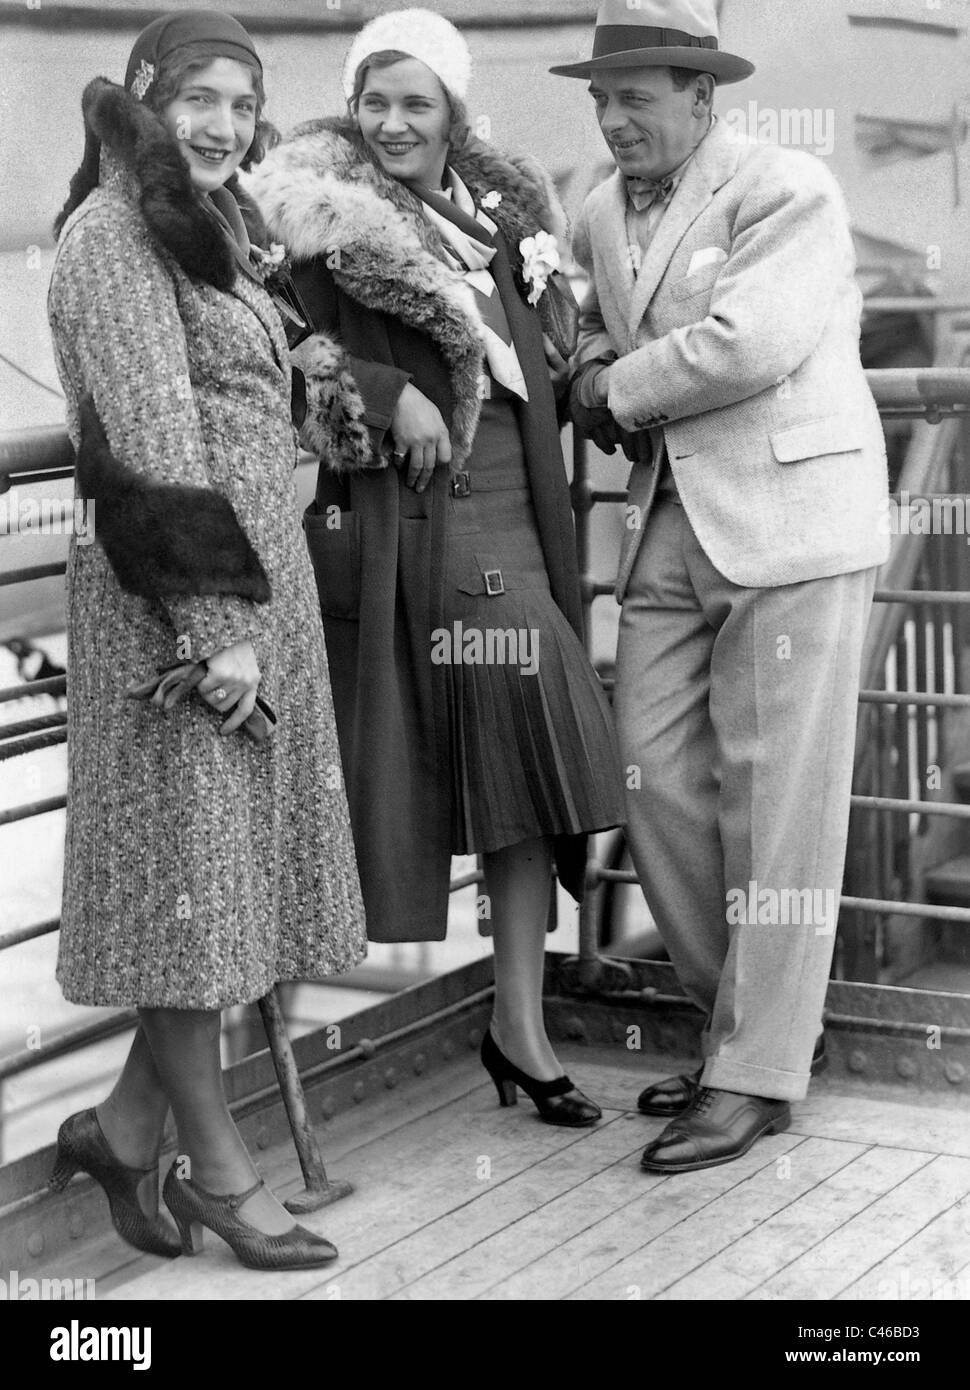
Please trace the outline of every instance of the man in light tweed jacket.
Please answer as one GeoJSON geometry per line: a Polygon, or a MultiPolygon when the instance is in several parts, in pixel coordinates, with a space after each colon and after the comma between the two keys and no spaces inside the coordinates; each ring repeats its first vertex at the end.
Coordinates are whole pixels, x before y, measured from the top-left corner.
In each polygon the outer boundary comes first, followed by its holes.
{"type": "Polygon", "coordinates": [[[806,153],[740,141],[712,112],[715,86],[751,75],[752,64],[720,50],[712,0],[608,0],[599,10],[593,60],[552,70],[587,79],[618,172],[590,193],[576,227],[573,251],[592,282],[584,305],[572,400],[576,424],[608,447],[619,441],[634,458],[617,590],[622,609],[615,707],[628,780],[629,842],[638,874],[679,978],[706,1016],[701,1070],[648,1087],[638,1099],[642,1112],[673,1118],[642,1156],[649,1172],[682,1172],[730,1161],[790,1123],[790,1103],[806,1095],[829,973],[845,854],[861,652],[877,566],[887,557],[885,451],[881,427],[859,360],[859,294],[846,212],[838,187],[822,163],[806,153]]]}

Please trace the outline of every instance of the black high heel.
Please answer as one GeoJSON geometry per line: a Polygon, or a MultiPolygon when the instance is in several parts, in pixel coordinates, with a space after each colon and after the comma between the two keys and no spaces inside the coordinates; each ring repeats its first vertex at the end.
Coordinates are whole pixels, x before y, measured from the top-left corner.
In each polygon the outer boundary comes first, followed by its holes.
{"type": "Polygon", "coordinates": [[[183,1252],[187,1255],[199,1254],[203,1248],[203,1228],[208,1228],[225,1241],[244,1265],[253,1269],[286,1271],[320,1267],[337,1259],[338,1251],[332,1243],[299,1225],[281,1234],[273,1235],[262,1232],[238,1215],[239,1208],[265,1185],[262,1178],[243,1193],[222,1195],[209,1192],[187,1178],[177,1178],[174,1165],[166,1177],[163,1189],[163,1198],[179,1229],[183,1252]]]}
{"type": "Polygon", "coordinates": [[[548,1082],[537,1080],[524,1073],[507,1059],[498,1047],[488,1029],[483,1039],[481,1049],[481,1060],[496,1086],[502,1108],[517,1104],[517,1087],[525,1091],[536,1106],[542,1119],[551,1124],[576,1127],[592,1125],[603,1117],[597,1105],[575,1088],[567,1075],[548,1082]]]}
{"type": "Polygon", "coordinates": [[[158,1167],[143,1169],[122,1164],[112,1151],[100,1125],[94,1108],[74,1114],[63,1122],[58,1133],[55,1163],[48,1185],[52,1192],[62,1191],[77,1171],[85,1171],[102,1187],[107,1197],[114,1229],[124,1241],[142,1252],[174,1259],[181,1253],[180,1243],[171,1227],[161,1216],[148,1216],[142,1211],[136,1191],[147,1173],[155,1173],[157,1182],[158,1167]]]}

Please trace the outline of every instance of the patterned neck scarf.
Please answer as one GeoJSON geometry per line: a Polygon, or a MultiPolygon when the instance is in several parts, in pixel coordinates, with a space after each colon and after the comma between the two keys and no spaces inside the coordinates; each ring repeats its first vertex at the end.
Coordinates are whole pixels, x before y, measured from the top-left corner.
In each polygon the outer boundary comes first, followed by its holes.
{"type": "MultiPolygon", "coordinates": [[[[484,344],[489,371],[495,380],[525,401],[529,400],[528,391],[513,341],[506,314],[489,268],[497,249],[479,241],[426,202],[422,202],[424,212],[440,233],[450,260],[474,292],[484,325],[484,344]]],[[[495,223],[476,207],[470,192],[452,169],[446,171],[450,183],[443,195],[452,199],[457,209],[482,225],[489,233],[496,231],[495,223]]]]}

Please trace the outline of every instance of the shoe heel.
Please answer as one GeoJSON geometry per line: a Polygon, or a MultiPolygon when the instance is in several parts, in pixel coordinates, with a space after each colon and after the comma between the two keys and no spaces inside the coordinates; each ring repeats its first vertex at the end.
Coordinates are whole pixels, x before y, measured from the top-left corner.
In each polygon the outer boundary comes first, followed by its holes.
{"type": "Polygon", "coordinates": [[[791,1124],[791,1117],[790,1114],[774,1121],[770,1126],[766,1132],[770,1135],[780,1134],[788,1130],[791,1124]]]}
{"type": "Polygon", "coordinates": [[[73,1176],[79,1169],[79,1165],[72,1155],[58,1147],[55,1159],[55,1164],[48,1181],[49,1190],[53,1192],[59,1192],[64,1190],[73,1176]]]}
{"type": "Polygon", "coordinates": [[[184,1222],[178,1218],[175,1218],[181,1242],[183,1255],[195,1255],[203,1252],[204,1246],[204,1227],[198,1221],[190,1221],[184,1222]]]}
{"type": "Polygon", "coordinates": [[[515,1082],[506,1078],[492,1077],[497,1090],[501,1107],[505,1108],[517,1105],[517,1087],[515,1082]]]}

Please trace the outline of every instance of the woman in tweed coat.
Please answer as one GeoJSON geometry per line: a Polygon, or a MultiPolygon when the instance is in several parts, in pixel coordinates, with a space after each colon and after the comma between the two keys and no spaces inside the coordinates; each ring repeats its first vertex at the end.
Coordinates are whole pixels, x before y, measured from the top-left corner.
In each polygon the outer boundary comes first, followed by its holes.
{"type": "MultiPolygon", "coordinates": [[[[175,1114],[183,1160],[164,1190],[189,1250],[203,1224],[220,1231],[246,1263],[287,1269],[334,1258],[334,1247],[300,1229],[268,1191],[253,1189],[254,1168],[228,1113],[220,1067],[220,1009],[258,999],[279,980],[312,979],[351,969],[366,953],[362,907],[336,738],[323,637],[312,572],[299,533],[293,477],[296,458],[287,342],[278,309],[262,283],[228,179],[260,146],[261,66],[245,30],[226,15],[195,11],[155,21],[135,43],[125,89],[99,78],[85,91],[86,153],[58,225],[63,227],[49,295],[49,313],[82,496],[95,499],[95,546],[72,546],[68,571],[69,705],[68,823],[58,978],[67,999],[83,1005],[139,1007],[141,1024],[121,1079],[106,1102],[61,1126],[55,1186],[83,1167],[106,1187],[117,1229],[140,1248],[176,1255],[174,1233],[157,1213],[157,1156],[169,1105],[175,1114]],[[209,665],[203,681],[173,707],[125,697],[127,688],[185,660],[209,665]],[[257,688],[279,721],[275,736],[258,743],[240,726],[254,707],[257,688]]],[[[331,397],[348,387],[334,351],[331,397]]]]}

